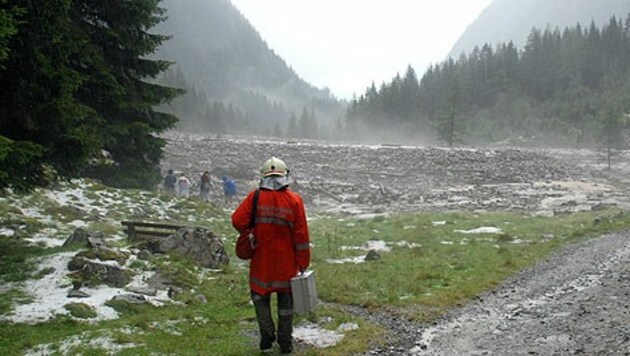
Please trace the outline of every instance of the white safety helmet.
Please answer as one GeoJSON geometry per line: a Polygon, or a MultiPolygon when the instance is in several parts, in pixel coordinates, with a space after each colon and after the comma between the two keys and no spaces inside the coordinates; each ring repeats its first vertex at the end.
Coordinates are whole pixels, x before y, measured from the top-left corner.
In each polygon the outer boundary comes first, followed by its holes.
{"type": "Polygon", "coordinates": [[[288,170],[286,164],[281,160],[275,157],[272,157],[263,163],[261,170],[261,177],[276,176],[285,176],[288,174],[288,170]]]}

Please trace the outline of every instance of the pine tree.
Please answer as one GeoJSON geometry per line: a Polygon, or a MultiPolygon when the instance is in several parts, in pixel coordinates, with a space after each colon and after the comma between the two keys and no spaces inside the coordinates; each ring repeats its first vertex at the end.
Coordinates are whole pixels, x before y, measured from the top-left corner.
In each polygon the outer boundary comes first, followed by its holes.
{"type": "Polygon", "coordinates": [[[287,138],[294,138],[298,136],[299,134],[297,119],[294,113],[292,113],[289,118],[288,120],[287,133],[287,138]]]}
{"type": "Polygon", "coordinates": [[[156,182],[155,167],[160,161],[165,141],[156,135],[174,126],[176,118],[172,115],[156,111],[154,107],[167,102],[182,91],[148,82],[169,67],[170,62],[148,59],[147,56],[153,53],[167,37],[149,33],[150,29],[165,19],[164,10],[158,7],[160,0],[137,0],[133,1],[111,0],[86,0],[75,4],[77,25],[89,40],[84,51],[87,55],[77,62],[77,69],[89,77],[81,86],[78,95],[80,101],[95,109],[105,122],[103,136],[105,149],[111,153],[116,164],[94,168],[90,173],[112,185],[130,187],[146,187],[156,182]]]}
{"type": "Polygon", "coordinates": [[[74,65],[84,54],[86,41],[82,33],[76,29],[73,16],[73,0],[47,0],[13,1],[4,0],[0,4],[4,19],[14,19],[2,24],[5,44],[3,51],[6,55],[0,75],[0,136],[4,136],[0,156],[1,165],[8,180],[0,180],[0,187],[12,186],[21,189],[27,189],[35,185],[45,184],[48,172],[53,172],[61,177],[75,177],[101,147],[101,126],[103,122],[92,108],[76,99],[76,93],[87,78],[86,74],[77,70],[74,65]]]}
{"type": "Polygon", "coordinates": [[[598,114],[600,142],[605,151],[608,171],[611,169],[611,161],[615,151],[623,148],[624,141],[624,137],[623,133],[626,128],[625,116],[624,116],[620,105],[613,102],[608,102],[598,114]]]}
{"type": "Polygon", "coordinates": [[[456,143],[461,143],[461,137],[463,124],[458,114],[458,103],[460,90],[458,80],[453,79],[448,90],[449,90],[448,99],[444,107],[437,115],[437,128],[438,140],[445,142],[450,148],[456,143]]]}
{"type": "Polygon", "coordinates": [[[4,68],[3,62],[6,60],[10,52],[9,39],[17,33],[17,17],[21,15],[23,9],[16,6],[7,6],[8,2],[7,0],[0,0],[0,70],[4,68]]]}

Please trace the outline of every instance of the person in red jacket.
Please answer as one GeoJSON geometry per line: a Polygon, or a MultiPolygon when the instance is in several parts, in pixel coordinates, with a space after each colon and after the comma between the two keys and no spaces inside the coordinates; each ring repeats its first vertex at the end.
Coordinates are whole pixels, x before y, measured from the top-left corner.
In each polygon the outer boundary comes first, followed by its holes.
{"type": "MultiPolygon", "coordinates": [[[[261,178],[259,186],[259,194],[255,218],[254,235],[256,239],[255,251],[251,261],[249,270],[251,297],[254,304],[261,338],[260,343],[261,352],[271,349],[276,338],[276,332],[271,313],[270,299],[273,292],[277,293],[278,315],[277,339],[281,353],[289,353],[293,350],[292,335],[293,303],[290,284],[290,279],[306,269],[310,263],[310,246],[308,229],[303,200],[299,195],[289,189],[288,168],[282,160],[272,157],[263,164],[261,171],[261,178]]],[[[232,225],[240,233],[251,227],[250,223],[255,191],[251,191],[232,215],[232,225]]]]}

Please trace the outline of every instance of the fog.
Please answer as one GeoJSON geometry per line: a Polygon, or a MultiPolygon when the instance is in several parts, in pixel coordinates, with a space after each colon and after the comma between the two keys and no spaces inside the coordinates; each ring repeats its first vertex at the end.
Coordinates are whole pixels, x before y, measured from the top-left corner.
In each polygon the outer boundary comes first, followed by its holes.
{"type": "MultiPolygon", "coordinates": [[[[506,9],[512,0],[452,2],[405,1],[360,3],[349,1],[340,3],[275,0],[264,2],[248,0],[192,0],[184,2],[164,0],[169,19],[158,27],[158,32],[173,35],[156,56],[174,61],[171,71],[161,78],[162,83],[186,89],[187,93],[164,108],[181,119],[176,129],[187,132],[208,132],[216,135],[245,134],[296,140],[305,139],[345,140],[380,143],[459,146],[463,145],[540,146],[595,148],[605,144],[590,118],[602,116],[603,98],[617,96],[615,92],[602,94],[585,90],[569,94],[562,71],[528,64],[523,58],[526,47],[494,43],[495,37],[488,37],[488,44],[452,61],[445,61],[450,49],[457,40],[473,32],[491,34],[492,16],[497,17],[496,7],[506,9]],[[574,113],[575,106],[595,100],[590,108],[574,113]],[[485,30],[479,32],[478,23],[485,23],[485,30]]],[[[595,91],[603,80],[590,74],[626,69],[577,70],[591,67],[586,56],[570,56],[581,61],[571,80],[595,91]]],[[[499,14],[515,21],[496,23],[495,31],[509,25],[531,31],[529,24],[520,20],[516,10],[499,14]]],[[[610,4],[589,2],[589,9],[598,8],[597,14],[603,14],[610,4]]],[[[547,19],[565,12],[561,6],[553,6],[547,19]]],[[[578,20],[584,15],[573,5],[568,12],[578,20]]],[[[610,63],[626,63],[611,57],[610,63]]],[[[534,7],[533,0],[522,5],[534,7]]]]}

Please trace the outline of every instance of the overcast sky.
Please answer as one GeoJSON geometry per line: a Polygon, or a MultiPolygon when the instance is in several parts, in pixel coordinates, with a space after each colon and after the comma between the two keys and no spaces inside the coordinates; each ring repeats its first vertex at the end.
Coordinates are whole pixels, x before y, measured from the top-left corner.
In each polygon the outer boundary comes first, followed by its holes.
{"type": "Polygon", "coordinates": [[[300,77],[319,88],[328,87],[336,97],[350,99],[354,93],[360,96],[373,81],[379,86],[383,81],[389,82],[399,71],[402,76],[409,63],[415,69],[419,79],[429,65],[443,61],[458,38],[492,0],[231,0],[234,4],[252,24],[271,48],[291,66],[300,77]]]}

